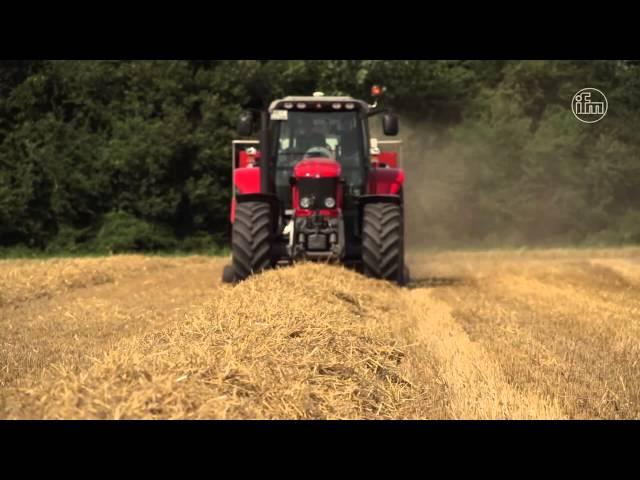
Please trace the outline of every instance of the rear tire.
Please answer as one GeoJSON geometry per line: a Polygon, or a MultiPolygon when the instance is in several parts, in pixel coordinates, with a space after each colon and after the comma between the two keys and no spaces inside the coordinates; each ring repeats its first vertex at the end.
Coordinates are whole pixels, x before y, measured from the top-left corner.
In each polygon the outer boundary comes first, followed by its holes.
{"type": "Polygon", "coordinates": [[[262,202],[243,202],[237,204],[232,231],[232,261],[234,281],[242,281],[252,274],[261,272],[273,266],[271,242],[272,222],[271,210],[269,204],[262,202]]]}
{"type": "Polygon", "coordinates": [[[235,279],[235,275],[234,270],[232,265],[225,265],[223,269],[222,278],[222,282],[230,284],[230,283],[234,283],[235,279]]]}
{"type": "Polygon", "coordinates": [[[362,246],[363,273],[367,276],[395,282],[404,286],[408,280],[405,269],[404,256],[404,234],[402,209],[400,205],[389,203],[372,203],[364,206],[363,213],[362,246]]]}

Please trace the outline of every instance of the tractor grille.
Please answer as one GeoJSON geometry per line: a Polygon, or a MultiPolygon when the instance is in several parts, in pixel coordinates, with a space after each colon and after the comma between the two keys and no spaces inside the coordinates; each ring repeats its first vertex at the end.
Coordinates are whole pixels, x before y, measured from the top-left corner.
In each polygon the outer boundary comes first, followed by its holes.
{"type": "Polygon", "coordinates": [[[299,199],[305,197],[309,197],[313,200],[310,209],[326,209],[324,202],[327,197],[331,197],[336,199],[338,178],[301,178],[297,180],[297,184],[299,192],[299,199]]]}

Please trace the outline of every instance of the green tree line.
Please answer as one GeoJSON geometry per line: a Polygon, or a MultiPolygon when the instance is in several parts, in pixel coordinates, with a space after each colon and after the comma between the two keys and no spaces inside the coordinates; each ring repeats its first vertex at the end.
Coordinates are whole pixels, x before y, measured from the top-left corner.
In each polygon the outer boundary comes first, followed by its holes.
{"type": "Polygon", "coordinates": [[[376,82],[387,86],[386,102],[400,113],[412,135],[403,138],[410,148],[405,163],[411,188],[410,218],[432,245],[494,243],[594,242],[615,243],[640,241],[640,158],[640,142],[635,131],[640,119],[640,65],[632,61],[416,61],[337,60],[115,61],[5,61],[0,64],[0,249],[21,247],[48,252],[107,252],[173,250],[199,251],[219,248],[228,242],[231,146],[237,117],[243,107],[259,104],[260,99],[321,91],[367,98],[370,86],[376,82]],[[601,88],[610,102],[607,117],[594,125],[581,124],[570,111],[572,94],[584,87],[601,88]]]}

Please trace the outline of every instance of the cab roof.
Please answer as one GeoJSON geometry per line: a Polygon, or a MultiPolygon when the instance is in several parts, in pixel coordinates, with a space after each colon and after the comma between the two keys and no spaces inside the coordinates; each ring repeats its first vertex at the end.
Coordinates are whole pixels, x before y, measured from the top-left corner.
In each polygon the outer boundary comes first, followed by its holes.
{"type": "Polygon", "coordinates": [[[269,112],[273,112],[280,104],[289,102],[292,103],[353,103],[357,105],[359,110],[365,112],[365,113],[369,111],[370,107],[366,102],[347,96],[289,96],[276,100],[271,103],[269,108],[269,112]]]}

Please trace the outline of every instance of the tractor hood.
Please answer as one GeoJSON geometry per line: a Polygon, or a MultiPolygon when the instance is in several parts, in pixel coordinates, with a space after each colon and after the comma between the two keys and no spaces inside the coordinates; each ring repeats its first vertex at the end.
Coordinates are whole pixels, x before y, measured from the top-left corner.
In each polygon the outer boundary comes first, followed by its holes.
{"type": "Polygon", "coordinates": [[[301,178],[310,177],[315,178],[329,178],[340,177],[341,171],[341,166],[336,160],[332,159],[319,157],[320,158],[307,158],[297,163],[294,168],[294,178],[301,178]]]}

